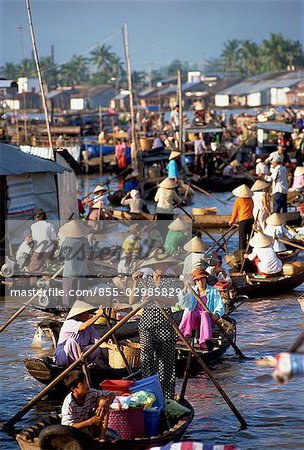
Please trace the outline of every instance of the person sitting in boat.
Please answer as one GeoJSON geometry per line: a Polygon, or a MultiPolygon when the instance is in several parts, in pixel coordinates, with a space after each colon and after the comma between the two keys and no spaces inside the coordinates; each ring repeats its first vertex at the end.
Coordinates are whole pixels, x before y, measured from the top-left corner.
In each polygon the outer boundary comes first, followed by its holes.
{"type": "Polygon", "coordinates": [[[274,239],[274,251],[277,253],[286,251],[285,244],[279,241],[279,239],[283,239],[292,240],[296,237],[294,233],[288,230],[285,226],[286,220],[283,214],[275,213],[269,216],[266,220],[267,225],[265,229],[265,234],[269,236],[274,239]]]}
{"type": "Polygon", "coordinates": [[[141,231],[139,225],[136,223],[134,223],[129,226],[129,231],[130,233],[124,241],[122,245],[122,252],[120,257],[120,261],[118,265],[118,273],[122,273],[131,274],[138,263],[140,253],[142,249],[141,236],[141,231]]]}
{"type": "Polygon", "coordinates": [[[192,275],[193,271],[197,268],[201,268],[205,269],[209,266],[210,257],[205,254],[209,247],[197,236],[195,236],[185,244],[183,248],[188,254],[184,260],[183,271],[182,273],[183,277],[184,283],[192,283],[192,275]]]}
{"type": "Polygon", "coordinates": [[[125,195],[122,199],[121,201],[121,205],[126,206],[128,206],[130,210],[130,213],[133,213],[138,214],[143,212],[143,207],[144,203],[142,199],[140,198],[140,194],[138,190],[134,189],[133,189],[125,195]]]}
{"type": "Polygon", "coordinates": [[[19,269],[24,269],[29,264],[31,259],[31,255],[33,251],[33,240],[32,235],[30,230],[29,229],[24,231],[23,236],[24,240],[23,241],[19,247],[16,253],[16,261],[19,267],[19,269]]]}
{"type": "Polygon", "coordinates": [[[89,213],[92,209],[94,204],[95,204],[100,201],[102,201],[104,208],[108,208],[109,204],[108,195],[105,193],[109,190],[104,186],[100,185],[97,185],[94,190],[93,192],[94,196],[92,199],[89,197],[89,193],[86,193],[86,196],[83,202],[83,205],[89,205],[89,213]]]}
{"type": "MultiPolygon", "coordinates": [[[[91,313],[98,308],[80,300],[76,300],[69,313],[60,331],[57,347],[54,355],[54,359],[57,364],[61,366],[68,366],[78,359],[81,356],[80,353],[84,352],[90,348],[101,337],[93,325],[103,314],[103,310],[101,306],[95,315],[91,316],[91,313]]],[[[101,367],[104,366],[104,359],[101,347],[97,348],[91,353],[87,359],[87,362],[101,367]]]]}
{"type": "Polygon", "coordinates": [[[304,167],[302,166],[297,166],[295,170],[294,175],[292,187],[292,189],[303,189],[304,187],[304,167]]]}
{"type": "Polygon", "coordinates": [[[164,245],[164,248],[167,253],[172,255],[180,250],[185,244],[188,240],[189,234],[187,231],[188,229],[190,231],[189,223],[183,222],[180,218],[176,218],[168,227],[169,231],[168,231],[164,245]]]}
{"type": "Polygon", "coordinates": [[[177,184],[178,180],[178,176],[179,172],[177,161],[177,160],[181,155],[181,153],[175,150],[171,152],[169,158],[169,162],[166,167],[166,169],[168,173],[168,178],[174,180],[177,184]]]}
{"type": "Polygon", "coordinates": [[[269,197],[268,192],[269,184],[264,181],[259,179],[260,180],[256,180],[251,189],[253,193],[253,197],[252,198],[254,206],[253,209],[253,215],[256,225],[260,231],[265,232],[266,222],[267,217],[271,214],[270,210],[269,197]]]}
{"type": "Polygon", "coordinates": [[[156,207],[157,220],[161,219],[162,220],[168,220],[172,221],[174,216],[174,203],[179,203],[183,201],[177,194],[175,190],[177,183],[173,179],[167,178],[162,181],[159,185],[157,192],[154,199],[157,204],[156,207]]]}
{"type": "Polygon", "coordinates": [[[207,349],[209,344],[208,340],[212,339],[212,330],[214,322],[223,316],[225,310],[225,306],[220,294],[216,288],[209,286],[206,282],[209,274],[204,270],[200,268],[198,268],[193,271],[192,277],[195,284],[193,289],[210,311],[211,315],[207,312],[206,312],[190,290],[186,294],[182,293],[179,297],[179,305],[185,309],[182,320],[179,327],[185,337],[191,337],[194,330],[199,330],[199,343],[202,349],[207,349]]]}
{"type": "Polygon", "coordinates": [[[154,136],[154,138],[152,146],[152,150],[157,151],[163,151],[165,146],[165,145],[161,137],[156,134],[158,133],[155,133],[154,136]]]}
{"type": "Polygon", "coordinates": [[[209,276],[207,280],[208,285],[214,286],[218,281],[229,281],[230,279],[229,273],[223,266],[223,260],[221,256],[215,250],[212,254],[211,260],[210,261],[210,265],[206,268],[206,272],[207,272],[209,276]]]}
{"type": "Polygon", "coordinates": [[[245,249],[247,244],[247,240],[249,239],[254,221],[253,216],[253,199],[252,201],[253,192],[244,184],[237,188],[232,191],[232,194],[238,198],[234,202],[231,220],[228,225],[231,225],[238,222],[239,228],[239,249],[245,249]]]}
{"type": "Polygon", "coordinates": [[[113,392],[94,389],[89,387],[84,372],[78,370],[74,370],[66,375],[64,382],[70,393],[66,396],[61,409],[61,424],[74,427],[88,433],[93,437],[100,437],[100,440],[104,440],[106,436],[106,428],[108,420],[109,411],[109,407],[114,400],[115,396],[113,392]]]}
{"type": "Polygon", "coordinates": [[[258,272],[263,278],[267,278],[277,276],[281,274],[283,264],[276,254],[273,247],[273,239],[265,234],[258,232],[253,237],[250,241],[250,246],[254,248],[250,254],[244,254],[244,258],[254,262],[257,268],[258,272]]]}
{"type": "Polygon", "coordinates": [[[223,177],[230,177],[238,174],[239,172],[237,168],[241,166],[241,165],[238,160],[236,160],[236,159],[232,161],[224,168],[223,173],[223,177]]]}

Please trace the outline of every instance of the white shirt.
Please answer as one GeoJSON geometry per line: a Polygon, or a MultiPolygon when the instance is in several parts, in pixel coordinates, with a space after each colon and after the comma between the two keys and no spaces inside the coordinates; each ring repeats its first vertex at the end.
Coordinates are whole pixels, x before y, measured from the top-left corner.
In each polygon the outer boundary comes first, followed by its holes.
{"type": "Polygon", "coordinates": [[[279,154],[278,151],[275,151],[271,153],[267,159],[266,157],[265,163],[267,164],[272,163],[273,159],[275,158],[279,158],[283,164],[284,159],[284,155],[283,154],[279,154]]]}
{"type": "Polygon", "coordinates": [[[194,142],[194,151],[195,155],[202,155],[204,150],[206,149],[206,145],[204,139],[200,138],[201,139],[196,139],[194,142]]]}
{"type": "Polygon", "coordinates": [[[173,110],[170,115],[171,123],[172,127],[174,130],[178,128],[179,126],[179,112],[175,110],[173,110]]]}
{"type": "MultiPolygon", "coordinates": [[[[280,239],[285,237],[291,240],[294,236],[285,226],[281,225],[275,226],[267,225],[265,229],[265,234],[273,238],[278,238],[280,239]]],[[[275,239],[274,244],[274,248],[275,252],[279,252],[286,251],[286,247],[285,247],[284,243],[278,241],[278,239],[275,239]]]]}
{"type": "Polygon", "coordinates": [[[19,247],[16,253],[16,258],[18,265],[22,265],[28,255],[32,253],[32,246],[28,241],[24,240],[19,247]]]}
{"type": "Polygon", "coordinates": [[[95,414],[95,410],[97,405],[97,400],[102,397],[106,396],[110,391],[103,391],[90,388],[92,389],[86,394],[85,399],[83,405],[79,405],[75,400],[72,394],[73,393],[69,393],[65,399],[62,406],[61,415],[62,415],[61,422],[62,425],[67,425],[72,426],[73,424],[80,423],[91,418],[95,414]]]}
{"type": "Polygon", "coordinates": [[[54,225],[44,220],[40,220],[31,225],[31,232],[34,243],[33,250],[34,252],[39,253],[49,252],[53,249],[53,245],[54,241],[57,241],[57,236],[55,230],[54,225]]]}
{"type": "Polygon", "coordinates": [[[157,203],[156,209],[156,213],[171,214],[175,213],[174,212],[174,202],[179,204],[182,200],[177,194],[175,190],[174,189],[158,188],[157,192],[154,199],[157,203]]]}
{"type": "Polygon", "coordinates": [[[278,193],[287,194],[288,190],[287,170],[285,166],[279,165],[274,168],[274,169],[271,175],[265,175],[265,180],[268,181],[272,181],[272,192],[273,194],[278,193]]]}
{"type": "Polygon", "coordinates": [[[272,274],[277,273],[281,271],[283,265],[281,261],[277,256],[272,245],[262,248],[253,248],[252,253],[248,257],[249,261],[253,261],[256,256],[259,259],[258,266],[259,271],[266,274],[272,274]]]}
{"type": "Polygon", "coordinates": [[[257,176],[264,175],[269,175],[269,170],[267,166],[261,161],[256,164],[256,174],[257,176]]]}

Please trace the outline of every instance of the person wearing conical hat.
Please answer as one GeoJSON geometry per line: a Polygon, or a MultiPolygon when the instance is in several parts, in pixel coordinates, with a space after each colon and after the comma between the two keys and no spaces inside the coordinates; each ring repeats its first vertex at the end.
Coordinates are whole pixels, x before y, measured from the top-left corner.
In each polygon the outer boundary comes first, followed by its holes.
{"type": "Polygon", "coordinates": [[[259,179],[264,180],[264,176],[270,174],[269,169],[267,165],[262,159],[263,158],[257,158],[256,161],[256,167],[255,172],[259,179]]]}
{"type": "MultiPolygon", "coordinates": [[[[103,310],[101,306],[95,315],[91,316],[91,315],[97,308],[97,307],[80,300],[76,300],[71,309],[60,331],[57,347],[54,356],[55,361],[58,365],[66,367],[70,365],[80,357],[79,351],[82,353],[89,349],[101,337],[93,325],[103,314],[103,310]]],[[[85,361],[101,367],[104,365],[104,360],[101,348],[96,348],[85,361]]]]}
{"type": "Polygon", "coordinates": [[[294,175],[292,187],[294,189],[300,189],[304,188],[304,167],[302,166],[297,166],[293,175],[294,175]]]}
{"type": "Polygon", "coordinates": [[[211,315],[203,309],[203,308],[190,290],[185,294],[181,293],[179,297],[179,306],[185,309],[182,320],[179,327],[185,337],[191,337],[194,330],[199,330],[199,343],[202,349],[208,349],[208,342],[212,337],[212,330],[214,322],[223,316],[225,309],[224,303],[218,290],[215,288],[207,284],[208,273],[201,268],[197,268],[192,272],[192,277],[194,285],[192,288],[206,306],[210,309],[211,315]]]}
{"type": "Polygon", "coordinates": [[[253,195],[252,199],[254,205],[253,210],[253,214],[255,222],[257,227],[260,231],[264,232],[266,225],[266,221],[267,217],[271,214],[270,209],[268,189],[270,184],[258,178],[255,182],[251,188],[253,195]]]}
{"type": "Polygon", "coordinates": [[[157,204],[156,207],[156,216],[158,220],[168,220],[172,221],[174,216],[174,204],[182,202],[182,200],[177,194],[175,190],[177,183],[171,179],[167,178],[162,181],[159,185],[157,192],[154,199],[157,204]]]}
{"type": "Polygon", "coordinates": [[[132,223],[129,227],[129,234],[123,242],[121,250],[120,260],[118,266],[118,273],[132,274],[139,261],[140,254],[142,250],[141,229],[138,223],[132,223]]]}
{"type": "Polygon", "coordinates": [[[185,244],[183,248],[188,254],[184,261],[183,270],[182,274],[184,278],[184,282],[192,282],[192,276],[193,270],[199,267],[205,269],[208,267],[210,261],[210,257],[205,254],[209,247],[197,236],[195,236],[185,244]]]}
{"type": "Polygon", "coordinates": [[[133,189],[129,192],[122,198],[121,203],[124,206],[128,206],[130,211],[130,213],[138,214],[143,212],[143,208],[144,202],[140,197],[140,194],[138,190],[134,189],[133,189]]]}
{"type": "Polygon", "coordinates": [[[252,248],[252,252],[249,254],[244,254],[244,258],[254,262],[257,268],[258,272],[262,277],[266,278],[280,275],[283,265],[281,261],[277,256],[274,250],[273,245],[273,239],[265,234],[258,232],[251,239],[249,243],[252,248]]]}
{"type": "Polygon", "coordinates": [[[249,187],[243,184],[232,191],[233,195],[237,197],[234,203],[230,225],[237,223],[239,224],[239,249],[245,249],[247,245],[247,242],[251,234],[252,227],[254,222],[253,215],[253,199],[252,201],[253,192],[249,188],[249,187]]]}
{"type": "Polygon", "coordinates": [[[178,180],[178,175],[179,171],[178,167],[177,160],[181,155],[181,153],[175,150],[172,150],[169,156],[169,162],[166,167],[166,169],[168,173],[168,178],[174,180],[176,183],[178,180]]]}
{"type": "Polygon", "coordinates": [[[203,137],[198,133],[195,133],[194,138],[195,136],[194,143],[194,152],[195,156],[194,161],[194,165],[195,173],[200,174],[202,174],[204,169],[204,153],[208,150],[205,142],[203,137]]]}
{"type": "Polygon", "coordinates": [[[70,293],[72,290],[76,292],[77,290],[81,291],[84,286],[84,281],[87,274],[87,258],[90,252],[91,244],[92,244],[91,239],[89,241],[89,236],[91,232],[89,228],[84,225],[83,221],[77,220],[73,220],[63,225],[59,230],[59,235],[63,237],[63,240],[60,249],[60,255],[64,259],[63,282],[63,289],[64,293],[63,298],[63,306],[69,306],[70,293]]]}
{"type": "Polygon", "coordinates": [[[151,301],[143,310],[138,327],[139,331],[141,350],[141,362],[142,374],[144,378],[154,375],[158,373],[160,377],[160,381],[165,398],[173,399],[175,392],[175,358],[176,336],[175,332],[161,312],[156,303],[159,302],[166,312],[172,317],[171,307],[177,302],[177,297],[181,290],[181,285],[173,267],[177,265],[177,260],[172,257],[167,255],[162,249],[156,249],[152,256],[143,262],[140,270],[136,272],[132,275],[133,281],[133,285],[129,301],[132,305],[138,298],[138,292],[147,292],[151,297],[151,301]]]}
{"type": "Polygon", "coordinates": [[[284,214],[274,213],[266,219],[266,223],[265,234],[269,236],[274,239],[274,249],[276,253],[287,251],[286,250],[285,244],[279,241],[278,239],[283,239],[292,240],[297,236],[293,232],[285,227],[286,220],[284,214]]]}
{"type": "Polygon", "coordinates": [[[270,176],[265,175],[265,181],[272,182],[273,207],[273,212],[280,213],[280,212],[284,213],[287,212],[287,203],[288,181],[288,175],[287,168],[283,164],[281,159],[277,156],[272,159],[272,165],[274,166],[274,170],[270,176]]]}
{"type": "Polygon", "coordinates": [[[234,159],[236,160],[231,161],[224,169],[223,172],[223,176],[226,177],[234,176],[234,175],[238,174],[239,170],[238,169],[241,165],[238,160],[234,159]]]}
{"type": "Polygon", "coordinates": [[[172,255],[183,248],[184,244],[188,241],[189,237],[189,232],[191,228],[191,222],[190,224],[183,221],[179,218],[176,218],[168,227],[169,231],[168,231],[164,245],[164,248],[167,253],[172,255]]]}

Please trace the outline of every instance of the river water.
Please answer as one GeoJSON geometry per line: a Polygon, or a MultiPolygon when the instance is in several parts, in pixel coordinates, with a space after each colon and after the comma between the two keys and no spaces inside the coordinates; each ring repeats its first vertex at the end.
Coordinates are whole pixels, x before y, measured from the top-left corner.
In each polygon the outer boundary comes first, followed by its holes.
{"type": "MultiPolygon", "coordinates": [[[[245,431],[240,429],[239,423],[212,383],[204,374],[191,378],[188,383],[186,397],[195,407],[195,417],[184,438],[211,444],[234,444],[245,450],[270,449],[288,449],[297,450],[304,449],[304,431],[303,411],[304,399],[303,378],[295,379],[283,386],[276,384],[271,376],[272,368],[256,367],[255,360],[267,355],[272,355],[285,350],[292,343],[303,328],[304,316],[296,299],[304,290],[303,285],[292,292],[275,298],[266,298],[244,304],[232,314],[238,324],[237,343],[248,359],[240,361],[230,349],[223,360],[212,368],[212,373],[248,423],[248,427],[245,431]]],[[[0,387],[1,400],[0,409],[0,422],[4,423],[41,390],[42,386],[28,374],[23,364],[23,359],[37,352],[30,346],[38,322],[47,316],[43,312],[28,310],[18,318],[1,334],[0,387]]],[[[18,429],[37,421],[52,407],[41,402],[16,425],[18,429]]],[[[196,195],[193,206],[218,206],[219,212],[230,212],[232,203],[224,206],[208,197],[196,195]]],[[[18,448],[15,440],[0,430],[0,448],[8,450],[18,448]]],[[[96,185],[97,177],[87,177],[79,180],[80,191],[89,190],[96,185]]],[[[5,322],[12,313],[12,309],[6,309],[3,300],[1,304],[1,323],[5,322]]],[[[233,238],[229,245],[230,249],[236,248],[237,239],[233,238]]],[[[222,200],[228,198],[231,193],[219,194],[222,200]]],[[[44,341],[45,346],[50,345],[44,341]]]]}

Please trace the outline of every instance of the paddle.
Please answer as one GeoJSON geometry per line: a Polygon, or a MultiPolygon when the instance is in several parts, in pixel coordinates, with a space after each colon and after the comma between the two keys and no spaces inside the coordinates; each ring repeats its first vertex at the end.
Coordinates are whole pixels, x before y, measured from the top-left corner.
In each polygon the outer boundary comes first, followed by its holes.
{"type": "Polygon", "coordinates": [[[85,352],[75,361],[68,367],[46,387],[30,401],[10,419],[4,424],[4,427],[9,429],[27,413],[42,397],[62,380],[68,373],[74,369],[80,364],[97,348],[104,342],[110,338],[118,329],[132,317],[141,309],[148,303],[152,300],[150,297],[138,305],[128,314],[112,328],[99,339],[94,345],[85,352]]]}
{"type": "Polygon", "coordinates": [[[228,238],[227,241],[231,238],[233,234],[237,231],[238,225],[239,224],[232,224],[230,228],[223,234],[222,235],[207,251],[207,253],[209,252],[223,239],[232,231],[234,227],[237,227],[233,232],[228,238]]]}
{"type": "MultiPolygon", "coordinates": [[[[258,220],[260,209],[259,209],[257,213],[256,217],[253,224],[249,239],[246,247],[245,254],[247,254],[249,249],[250,243],[250,241],[252,237],[255,230],[255,226],[258,220]]],[[[243,257],[242,265],[241,266],[240,273],[242,273],[244,268],[245,262],[245,258],[243,257]]]]}
{"type": "Polygon", "coordinates": [[[194,221],[194,219],[192,215],[185,210],[185,208],[184,208],[179,204],[177,204],[174,206],[180,209],[193,221],[194,221]]]}
{"type": "Polygon", "coordinates": [[[294,243],[293,242],[278,238],[276,238],[278,241],[283,243],[284,244],[292,246],[301,250],[304,250],[304,247],[294,243]]]}
{"type": "Polygon", "coordinates": [[[228,204],[224,201],[223,201],[213,194],[208,192],[201,188],[197,186],[192,183],[189,185],[198,191],[206,195],[211,196],[211,197],[225,205],[227,205],[228,204]]]}
{"type": "Polygon", "coordinates": [[[225,392],[202,359],[193,347],[185,337],[182,333],[172,317],[164,310],[158,302],[156,302],[162,313],[166,318],[176,332],[177,334],[184,343],[190,352],[196,357],[197,361],[203,369],[217,389],[228,405],[236,417],[239,421],[242,429],[247,428],[247,423],[243,417],[234,405],[225,392]]]}
{"type": "MultiPolygon", "coordinates": [[[[0,333],[6,329],[9,324],[15,320],[26,308],[41,292],[41,289],[37,289],[37,291],[22,307],[13,314],[7,322],[0,327],[0,333]]],[[[64,265],[49,279],[51,280],[55,279],[63,270],[64,269],[64,265]]]]}
{"type": "MultiPolygon", "coordinates": [[[[219,322],[219,319],[215,321],[219,329],[223,335],[228,341],[235,351],[238,356],[242,359],[246,358],[244,354],[230,337],[224,328],[219,322]]],[[[208,307],[206,306],[199,296],[193,289],[190,285],[189,287],[190,288],[192,294],[205,311],[209,313],[211,317],[213,315],[212,314],[208,307]]]]}

